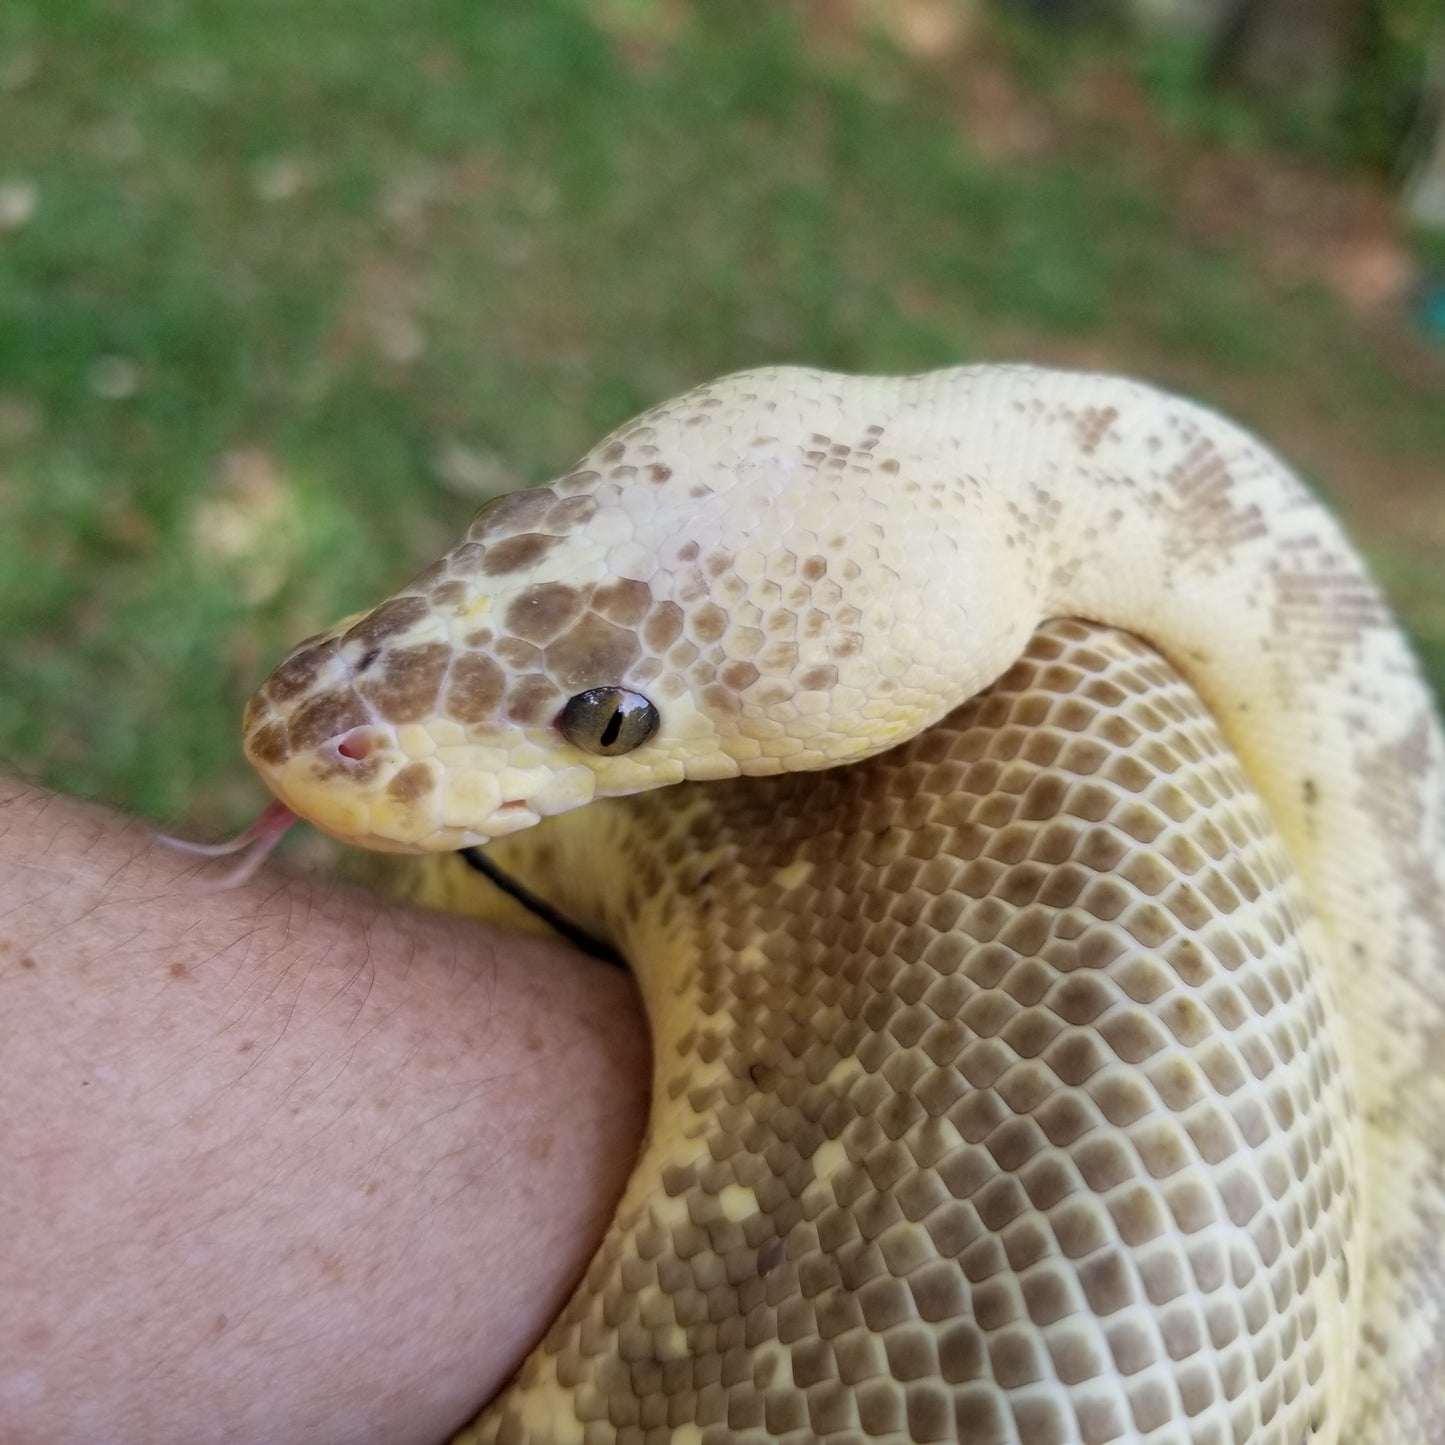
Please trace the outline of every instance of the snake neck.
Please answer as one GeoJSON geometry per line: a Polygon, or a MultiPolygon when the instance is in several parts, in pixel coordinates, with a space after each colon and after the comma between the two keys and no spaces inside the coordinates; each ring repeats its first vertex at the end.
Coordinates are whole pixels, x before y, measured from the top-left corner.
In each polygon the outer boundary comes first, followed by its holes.
{"type": "Polygon", "coordinates": [[[1205,699],[1269,807],[1320,911],[1349,948],[1379,949],[1375,899],[1400,876],[1414,879],[1415,915],[1437,922],[1424,954],[1445,962],[1440,903],[1445,839],[1445,752],[1428,689],[1386,603],[1339,527],[1284,463],[1246,431],[1201,407],[1121,378],[987,366],[892,381],[819,377],[805,413],[824,441],[867,419],[876,438],[871,472],[846,494],[856,563],[869,582],[862,605],[883,646],[909,659],[906,675],[890,680],[885,662],[873,667],[900,707],[931,693],[934,717],[981,691],[1015,661],[1037,624],[1050,617],[1076,617],[1133,631],[1162,653],[1205,699]]]}

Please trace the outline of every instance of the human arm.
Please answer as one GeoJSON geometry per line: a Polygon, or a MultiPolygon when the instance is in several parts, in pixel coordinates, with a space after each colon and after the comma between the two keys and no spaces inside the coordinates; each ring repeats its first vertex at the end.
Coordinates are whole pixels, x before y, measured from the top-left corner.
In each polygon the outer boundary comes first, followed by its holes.
{"type": "Polygon", "coordinates": [[[392,904],[344,884],[268,871],[232,892],[201,891],[195,863],[153,845],[140,824],[0,777],[0,1435],[8,1441],[438,1441],[498,1388],[557,1310],[599,1239],[634,1155],[645,1109],[647,1044],[629,980],[566,949],[392,904]]]}

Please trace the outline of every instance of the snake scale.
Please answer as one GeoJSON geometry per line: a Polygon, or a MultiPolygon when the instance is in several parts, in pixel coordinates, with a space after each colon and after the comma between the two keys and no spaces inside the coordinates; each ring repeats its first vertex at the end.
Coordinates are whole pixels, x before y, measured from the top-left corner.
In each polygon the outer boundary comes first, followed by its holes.
{"type": "Polygon", "coordinates": [[[1200,407],[1123,378],[979,366],[901,379],[766,368],[706,384],[623,425],[556,482],[494,500],[447,555],[387,601],[298,646],[273,672],[246,711],[246,752],[275,794],[270,833],[299,815],[349,843],[435,856],[415,887],[429,901],[470,909],[486,887],[455,853],[476,846],[631,961],[645,1000],[654,1046],[653,1100],[644,1150],[598,1254],[564,1312],[503,1394],[458,1438],[468,1442],[964,1441],[972,1445],[1093,1445],[1136,1440],[1214,1445],[1441,1445],[1445,1435],[1445,744],[1410,649],[1340,529],[1282,462],[1240,428],[1200,407]]]}

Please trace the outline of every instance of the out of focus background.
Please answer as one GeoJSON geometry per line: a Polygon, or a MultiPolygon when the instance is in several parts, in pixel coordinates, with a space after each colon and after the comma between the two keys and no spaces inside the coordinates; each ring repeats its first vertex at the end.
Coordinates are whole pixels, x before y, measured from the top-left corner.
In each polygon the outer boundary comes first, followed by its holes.
{"type": "Polygon", "coordinates": [[[1137,373],[1234,413],[1287,453],[1346,517],[1406,617],[1437,682],[1445,681],[1445,65],[1439,0],[692,0],[5,0],[0,7],[0,766],[198,830],[234,827],[263,800],[238,751],[242,700],[290,643],[391,590],[446,545],[489,495],[557,474],[604,431],[649,403],[726,370],[780,360],[863,371],[908,371],[974,360],[1029,359],[1137,373]]]}

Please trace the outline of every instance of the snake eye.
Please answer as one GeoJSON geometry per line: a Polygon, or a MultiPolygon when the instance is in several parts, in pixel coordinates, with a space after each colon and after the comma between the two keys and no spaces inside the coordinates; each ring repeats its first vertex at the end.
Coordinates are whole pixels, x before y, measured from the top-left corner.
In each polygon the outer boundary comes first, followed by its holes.
{"type": "Polygon", "coordinates": [[[588,752],[604,756],[612,756],[631,752],[647,740],[657,730],[659,715],[653,704],[641,695],[619,687],[602,687],[587,690],[572,697],[564,706],[558,720],[561,732],[568,741],[588,752]]]}

